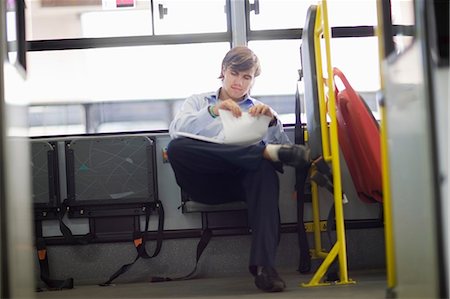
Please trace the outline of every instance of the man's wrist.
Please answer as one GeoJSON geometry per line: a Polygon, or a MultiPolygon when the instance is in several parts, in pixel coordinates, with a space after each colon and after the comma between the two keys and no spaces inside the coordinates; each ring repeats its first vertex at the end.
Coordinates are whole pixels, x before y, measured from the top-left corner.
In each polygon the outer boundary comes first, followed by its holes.
{"type": "Polygon", "coordinates": [[[208,107],[208,111],[210,115],[214,118],[218,117],[219,115],[214,112],[214,107],[216,106],[212,105],[209,105],[208,107]]]}
{"type": "Polygon", "coordinates": [[[269,127],[275,126],[276,125],[278,121],[276,117],[274,115],[273,117],[269,123],[269,127]]]}

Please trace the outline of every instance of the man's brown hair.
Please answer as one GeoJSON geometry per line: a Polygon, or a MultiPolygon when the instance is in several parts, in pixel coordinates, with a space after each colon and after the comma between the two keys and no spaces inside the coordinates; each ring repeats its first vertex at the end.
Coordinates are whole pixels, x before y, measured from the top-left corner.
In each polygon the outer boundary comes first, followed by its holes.
{"type": "Polygon", "coordinates": [[[250,70],[250,69],[254,68],[255,72],[254,76],[257,77],[261,72],[259,60],[252,50],[245,46],[238,46],[231,49],[225,56],[222,62],[222,66],[220,75],[218,79],[224,79],[223,72],[229,67],[234,71],[238,71],[238,72],[250,70]]]}

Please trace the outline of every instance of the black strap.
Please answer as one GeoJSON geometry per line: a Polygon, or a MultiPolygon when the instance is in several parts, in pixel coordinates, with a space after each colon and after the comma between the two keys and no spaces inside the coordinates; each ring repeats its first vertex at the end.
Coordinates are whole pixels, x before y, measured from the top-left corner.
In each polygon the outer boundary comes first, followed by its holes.
{"type": "Polygon", "coordinates": [[[66,240],[67,240],[72,244],[76,244],[85,245],[91,242],[94,237],[94,235],[90,233],[87,233],[86,235],[79,237],[75,237],[69,227],[64,223],[63,218],[68,210],[69,204],[68,206],[67,199],[62,202],[61,207],[61,208],[57,213],[60,230],[66,240]]]}
{"type": "Polygon", "coordinates": [[[146,234],[148,230],[151,212],[151,209],[147,208],[146,211],[146,221],[145,228],[144,232],[136,231],[134,234],[133,240],[137,253],[135,259],[130,263],[126,264],[122,266],[113,274],[110,277],[106,282],[100,284],[100,286],[110,286],[115,279],[129,270],[136,262],[140,258],[149,259],[157,256],[162,248],[163,235],[164,225],[164,210],[161,201],[157,200],[156,203],[156,210],[159,218],[158,223],[158,227],[156,239],[156,246],[154,251],[151,255],[147,253],[146,248],[146,234]]]}
{"type": "Polygon", "coordinates": [[[52,290],[71,289],[73,288],[73,278],[69,278],[64,280],[52,279],[50,277],[50,270],[48,260],[48,255],[46,246],[45,241],[42,235],[42,221],[36,221],[36,246],[38,257],[40,269],[40,277],[42,281],[46,284],[48,288],[52,290]]]}
{"type": "MultiPolygon", "coordinates": [[[[314,163],[317,171],[310,178],[320,186],[324,188],[334,196],[334,187],[333,187],[331,170],[328,164],[324,161],[323,157],[319,157],[314,163]]],[[[332,230],[335,229],[335,206],[334,201],[330,208],[327,219],[327,234],[329,241],[330,246],[329,250],[330,252],[335,242],[332,237],[332,230]]],[[[325,281],[335,281],[339,280],[338,271],[338,264],[336,258],[329,267],[327,271],[325,281]]]]}
{"type": "Polygon", "coordinates": [[[297,169],[296,172],[297,206],[297,215],[298,241],[300,253],[300,257],[298,271],[301,273],[309,273],[311,269],[311,258],[308,240],[307,235],[305,228],[304,221],[304,214],[305,194],[304,190],[307,177],[307,172],[303,171],[303,172],[297,169]]]}
{"type": "Polygon", "coordinates": [[[332,194],[334,194],[334,189],[333,185],[332,180],[331,170],[329,166],[324,160],[322,156],[321,156],[313,162],[317,171],[314,172],[311,176],[311,180],[312,180],[320,186],[324,188],[332,194]]]}
{"type": "Polygon", "coordinates": [[[201,256],[203,252],[209,243],[209,242],[212,237],[212,233],[211,229],[207,228],[202,232],[202,233],[201,237],[197,245],[196,256],[196,261],[194,269],[188,274],[184,276],[175,278],[165,277],[152,277],[151,282],[177,281],[183,280],[187,280],[193,277],[197,270],[198,264],[201,256]]]}
{"type": "MultiPolygon", "coordinates": [[[[305,192],[305,186],[308,175],[308,172],[303,169],[296,169],[296,177],[297,211],[297,217],[298,239],[300,253],[300,257],[298,271],[301,273],[306,273],[310,272],[311,266],[311,256],[309,250],[309,245],[304,224],[304,214],[305,192]]],[[[302,124],[301,113],[302,112],[300,94],[298,86],[299,82],[297,85],[295,99],[295,113],[296,117],[295,130],[295,144],[305,144],[304,133],[304,129],[302,124]]],[[[302,74],[300,70],[300,79],[302,78],[302,74]]]]}

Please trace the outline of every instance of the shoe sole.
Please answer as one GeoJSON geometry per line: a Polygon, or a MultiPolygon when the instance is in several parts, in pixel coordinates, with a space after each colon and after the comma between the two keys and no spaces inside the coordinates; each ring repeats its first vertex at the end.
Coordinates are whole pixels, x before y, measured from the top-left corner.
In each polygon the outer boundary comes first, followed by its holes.
{"type": "Polygon", "coordinates": [[[283,282],[274,282],[274,283],[271,288],[264,288],[264,286],[260,286],[258,282],[255,282],[256,286],[260,289],[266,292],[279,292],[283,291],[286,286],[285,285],[283,282]]]}

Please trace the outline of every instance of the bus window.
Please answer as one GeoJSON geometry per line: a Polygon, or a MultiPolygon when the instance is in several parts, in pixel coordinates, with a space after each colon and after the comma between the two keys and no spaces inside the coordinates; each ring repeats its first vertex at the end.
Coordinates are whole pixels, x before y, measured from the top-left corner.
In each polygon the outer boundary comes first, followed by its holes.
{"type": "Polygon", "coordinates": [[[313,4],[317,4],[317,1],[310,0],[304,1],[278,0],[277,1],[271,0],[255,0],[251,1],[252,8],[255,3],[260,7],[257,11],[253,10],[250,14],[250,29],[253,30],[286,29],[291,28],[301,28],[304,24],[308,7],[313,4]]]}
{"type": "Polygon", "coordinates": [[[169,0],[153,1],[155,15],[154,18],[156,35],[165,34],[209,33],[220,32],[227,32],[226,0],[199,0],[191,1],[169,0]]]}

